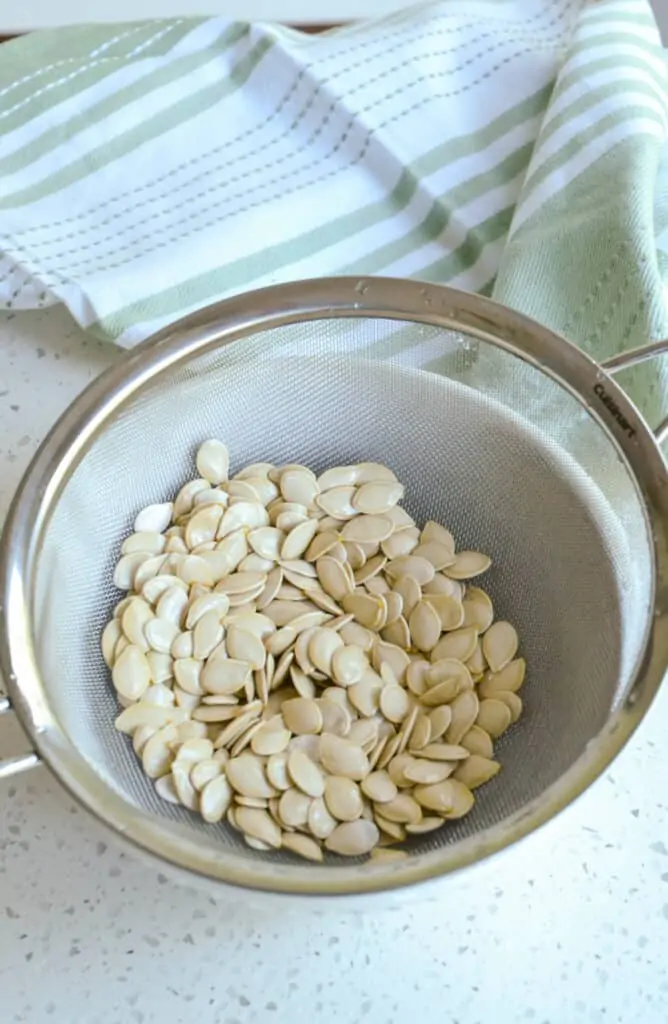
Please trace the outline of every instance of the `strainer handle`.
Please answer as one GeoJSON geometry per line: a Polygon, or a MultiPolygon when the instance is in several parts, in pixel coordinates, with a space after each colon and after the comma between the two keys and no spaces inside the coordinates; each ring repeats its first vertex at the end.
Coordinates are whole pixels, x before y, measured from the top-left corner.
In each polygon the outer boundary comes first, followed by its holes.
{"type": "MultiPolygon", "coordinates": [[[[11,776],[37,766],[42,762],[36,753],[32,751],[23,755],[3,759],[0,756],[0,780],[11,776]]],[[[8,697],[0,695],[0,716],[10,713],[12,710],[11,703],[8,697]]]]}
{"type": "MultiPolygon", "coordinates": [[[[668,353],[668,338],[644,345],[612,357],[601,362],[601,367],[613,377],[619,371],[668,353]]],[[[653,431],[659,444],[661,444],[668,439],[668,414],[653,431]]]]}

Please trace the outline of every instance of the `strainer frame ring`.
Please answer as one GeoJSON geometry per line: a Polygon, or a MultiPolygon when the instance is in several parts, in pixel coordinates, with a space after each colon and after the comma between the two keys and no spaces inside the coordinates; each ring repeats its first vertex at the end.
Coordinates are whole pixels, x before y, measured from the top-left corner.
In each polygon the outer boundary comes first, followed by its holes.
{"type": "Polygon", "coordinates": [[[124,362],[101,375],[65,411],[36,453],[11,504],[0,544],[0,628],[0,669],[6,680],[11,703],[37,752],[73,796],[102,822],[145,853],[186,873],[237,887],[306,896],[360,895],[438,879],[507,847],[546,822],[578,796],[604,771],[641,722],[666,672],[668,661],[668,475],[665,461],[648,425],[617,383],[581,350],[543,325],[492,300],[444,286],[403,279],[342,277],[317,279],[262,289],[212,305],[169,326],[130,353],[124,362]],[[505,350],[537,368],[573,395],[594,417],[625,460],[640,495],[654,549],[654,599],[642,651],[627,698],[570,768],[535,800],[507,818],[471,836],[425,854],[386,866],[326,866],[305,872],[302,867],[272,866],[268,882],[244,867],[212,873],[198,855],[197,842],[166,832],[159,822],[114,794],[67,738],[52,711],[37,665],[32,638],[30,608],[40,539],[61,492],[81,459],[114,411],[150,381],[192,358],[254,333],[301,321],[359,317],[410,321],[469,334],[505,350]]]}

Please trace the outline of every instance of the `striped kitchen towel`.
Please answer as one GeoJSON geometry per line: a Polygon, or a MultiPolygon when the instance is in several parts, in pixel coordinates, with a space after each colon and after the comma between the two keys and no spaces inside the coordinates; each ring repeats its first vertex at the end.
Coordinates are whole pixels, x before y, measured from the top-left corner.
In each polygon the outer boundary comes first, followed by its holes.
{"type": "MultiPolygon", "coordinates": [[[[286,28],[213,19],[177,19],[40,32],[0,47],[0,306],[19,310],[62,302],[90,332],[128,347],[185,313],[233,293],[279,281],[335,273],[406,275],[491,294],[555,327],[599,358],[668,334],[668,68],[647,0],[449,0],[411,8],[387,19],[313,37],[286,28]]],[[[636,368],[624,382],[649,419],[658,420],[668,389],[668,370],[659,364],[636,368]]]]}

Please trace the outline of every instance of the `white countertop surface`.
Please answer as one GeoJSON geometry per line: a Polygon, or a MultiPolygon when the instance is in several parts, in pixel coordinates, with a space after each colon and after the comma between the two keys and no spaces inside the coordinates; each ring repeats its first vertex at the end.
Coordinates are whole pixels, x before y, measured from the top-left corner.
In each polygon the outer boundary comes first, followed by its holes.
{"type": "MultiPolygon", "coordinates": [[[[639,733],[606,774],[581,800],[548,826],[501,857],[441,885],[435,900],[400,910],[353,914],[337,908],[319,916],[305,909],[257,909],[245,898],[217,903],[205,893],[175,887],[162,875],[120,850],[114,838],[74,804],[44,767],[0,783],[0,1017],[5,1024],[394,1024],[437,1020],[449,1024],[662,1024],[668,1020],[668,692],[665,686],[639,733]]],[[[61,309],[16,315],[0,314],[0,521],[23,469],[53,420],[82,387],[121,354],[84,336],[61,309]]],[[[0,748],[5,755],[26,748],[17,730],[4,719],[0,724],[0,748]]]]}

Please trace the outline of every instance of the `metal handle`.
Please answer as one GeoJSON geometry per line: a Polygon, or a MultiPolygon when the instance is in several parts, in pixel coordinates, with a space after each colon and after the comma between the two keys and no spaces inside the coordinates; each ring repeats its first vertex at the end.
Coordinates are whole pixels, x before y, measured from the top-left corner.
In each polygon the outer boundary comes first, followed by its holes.
{"type": "MultiPolygon", "coordinates": [[[[601,362],[601,367],[613,376],[619,371],[668,353],[668,339],[650,343],[609,358],[601,362]]],[[[653,431],[659,444],[663,444],[668,438],[668,414],[653,431]]]]}
{"type": "MultiPolygon", "coordinates": [[[[26,754],[4,759],[0,758],[0,780],[37,766],[42,763],[36,752],[32,751],[26,754]]],[[[0,716],[7,714],[12,710],[11,703],[8,697],[0,695],[0,716]]]]}

